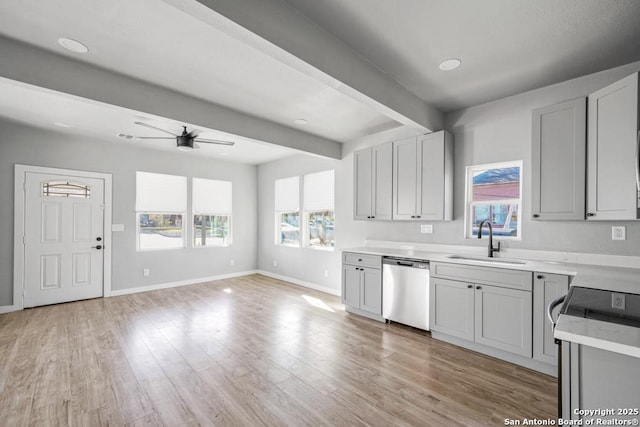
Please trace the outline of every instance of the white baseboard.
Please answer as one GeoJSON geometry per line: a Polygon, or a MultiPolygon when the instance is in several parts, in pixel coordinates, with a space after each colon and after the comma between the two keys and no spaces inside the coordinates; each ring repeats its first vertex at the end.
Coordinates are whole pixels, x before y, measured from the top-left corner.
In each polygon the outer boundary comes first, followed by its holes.
{"type": "Polygon", "coordinates": [[[7,305],[5,306],[0,306],[0,314],[12,312],[17,311],[22,309],[15,305],[7,305]]]}
{"type": "Polygon", "coordinates": [[[111,291],[111,296],[118,296],[130,294],[150,291],[170,288],[191,285],[205,282],[226,279],[260,273],[256,270],[248,270],[250,271],[245,271],[219,275],[173,282],[163,283],[152,285],[111,291]]]}
{"type": "Polygon", "coordinates": [[[320,286],[316,284],[285,276],[273,273],[263,270],[258,270],[257,273],[265,276],[284,281],[292,283],[300,286],[312,289],[333,295],[340,296],[341,292],[337,290],[320,286]]]}

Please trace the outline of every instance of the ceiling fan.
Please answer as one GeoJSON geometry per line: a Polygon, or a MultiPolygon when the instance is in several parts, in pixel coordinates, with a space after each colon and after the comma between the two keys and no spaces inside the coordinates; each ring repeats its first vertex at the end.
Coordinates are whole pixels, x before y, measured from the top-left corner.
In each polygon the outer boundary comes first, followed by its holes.
{"type": "Polygon", "coordinates": [[[199,129],[194,129],[187,133],[187,127],[183,125],[183,132],[179,135],[167,130],[142,122],[135,122],[135,124],[160,131],[173,136],[169,137],[138,137],[141,139],[175,139],[179,150],[187,151],[200,148],[197,143],[205,143],[230,146],[234,146],[235,142],[229,141],[200,138],[198,136],[201,132],[199,129]]]}

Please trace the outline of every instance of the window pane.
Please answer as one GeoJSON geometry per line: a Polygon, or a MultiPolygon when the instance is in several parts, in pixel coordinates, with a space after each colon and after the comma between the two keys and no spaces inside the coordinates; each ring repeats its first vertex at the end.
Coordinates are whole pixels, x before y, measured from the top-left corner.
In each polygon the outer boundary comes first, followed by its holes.
{"type": "Polygon", "coordinates": [[[278,214],[279,222],[279,244],[284,245],[300,246],[300,216],[298,212],[293,212],[291,213],[286,213],[278,214]]]}
{"type": "Polygon", "coordinates": [[[185,212],[187,207],[187,178],[183,176],[179,176],[142,172],[138,171],[136,174],[136,210],[144,212],[174,212],[176,213],[185,212]]]}
{"type": "Polygon", "coordinates": [[[184,248],[183,229],[182,224],[183,218],[181,214],[144,213],[138,215],[139,229],[139,249],[159,249],[184,248]]]}
{"type": "Polygon", "coordinates": [[[194,215],[194,246],[227,246],[230,244],[229,237],[229,230],[230,216],[226,215],[194,215]]]}
{"type": "Polygon", "coordinates": [[[325,211],[309,212],[309,227],[308,244],[312,247],[326,247],[333,248],[335,244],[334,239],[334,211],[325,211]]]}
{"type": "MultiPolygon", "coordinates": [[[[477,236],[479,226],[482,221],[489,220],[493,223],[493,234],[496,236],[517,236],[519,213],[518,204],[475,204],[471,206],[472,220],[472,236],[477,236]]],[[[483,227],[483,236],[489,234],[489,226],[483,227]]]]}
{"type": "Polygon", "coordinates": [[[474,170],[473,175],[472,202],[478,201],[516,199],[520,199],[520,166],[497,168],[474,170]]]}
{"type": "Polygon", "coordinates": [[[290,212],[299,210],[299,177],[298,176],[282,179],[277,179],[275,182],[275,212],[290,212]]]}
{"type": "Polygon", "coordinates": [[[90,186],[84,184],[65,181],[51,181],[42,183],[42,195],[52,197],[61,197],[84,198],[89,198],[91,193],[90,186]]]}

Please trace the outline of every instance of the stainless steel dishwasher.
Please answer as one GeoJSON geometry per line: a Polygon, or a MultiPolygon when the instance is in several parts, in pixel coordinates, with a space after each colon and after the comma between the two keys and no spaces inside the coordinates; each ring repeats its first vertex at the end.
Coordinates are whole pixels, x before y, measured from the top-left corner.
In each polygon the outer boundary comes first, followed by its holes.
{"type": "Polygon", "coordinates": [[[384,319],[404,324],[429,331],[429,262],[412,259],[389,257],[383,257],[383,298],[382,309],[384,319]]]}

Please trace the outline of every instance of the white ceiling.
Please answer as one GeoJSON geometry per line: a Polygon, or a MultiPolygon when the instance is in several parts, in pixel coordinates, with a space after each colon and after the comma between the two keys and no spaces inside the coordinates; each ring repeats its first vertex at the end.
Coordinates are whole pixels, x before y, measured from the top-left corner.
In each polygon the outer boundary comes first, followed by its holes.
{"type": "Polygon", "coordinates": [[[11,100],[10,104],[0,101],[2,105],[2,116],[14,121],[37,127],[70,134],[83,136],[124,145],[174,152],[176,156],[187,158],[194,155],[250,164],[258,164],[290,156],[298,151],[205,128],[189,123],[181,123],[149,114],[109,105],[0,78],[0,91],[2,100],[11,100]],[[135,125],[137,120],[180,134],[181,126],[186,125],[189,131],[196,129],[204,130],[199,136],[203,138],[231,141],[235,142],[235,146],[228,146],[200,143],[200,149],[187,152],[176,150],[176,142],[172,140],[148,140],[126,139],[118,136],[119,133],[132,136],[167,137],[162,132],[135,125]],[[68,128],[57,126],[56,122],[72,125],[68,128]]]}
{"type": "MultiPolygon", "coordinates": [[[[377,0],[276,0],[263,3],[280,7],[291,6],[364,58],[375,69],[396,81],[425,102],[447,112],[467,107],[620,65],[640,60],[640,0],[407,0],[399,1],[377,0]],[[436,66],[447,58],[460,58],[463,66],[445,74],[436,66]]],[[[378,109],[372,108],[321,80],[299,70],[251,44],[188,14],[163,0],[63,0],[59,1],[23,0],[0,2],[0,35],[25,42],[52,52],[151,83],[324,138],[342,142],[401,126],[378,109]],[[89,46],[90,53],[77,56],[56,44],[59,37],[75,38],[89,46]],[[309,122],[301,127],[292,122],[301,117],[309,122]]],[[[161,126],[178,125],[171,120],[4,80],[0,82],[0,116],[51,128],[54,121],[70,122],[75,126],[61,131],[80,133],[111,141],[118,132],[141,136],[149,134],[132,124],[142,116],[161,126]]],[[[210,128],[206,137],[240,141],[226,154],[230,160],[259,163],[290,155],[292,150],[232,135],[218,135],[210,128]]],[[[222,155],[223,148],[208,146],[193,155],[222,155]]],[[[157,142],[144,141],[150,147],[173,149],[157,142]]]]}
{"type": "Polygon", "coordinates": [[[284,0],[348,45],[409,90],[444,112],[457,110],[640,60],[640,0],[406,0],[400,1],[378,0],[284,0]],[[462,67],[450,72],[443,72],[438,69],[439,63],[450,58],[462,59],[462,67]]]}

